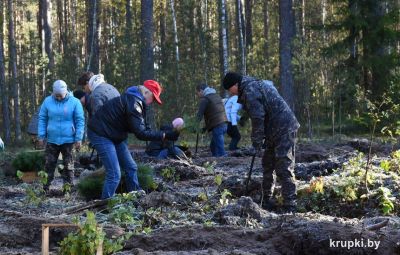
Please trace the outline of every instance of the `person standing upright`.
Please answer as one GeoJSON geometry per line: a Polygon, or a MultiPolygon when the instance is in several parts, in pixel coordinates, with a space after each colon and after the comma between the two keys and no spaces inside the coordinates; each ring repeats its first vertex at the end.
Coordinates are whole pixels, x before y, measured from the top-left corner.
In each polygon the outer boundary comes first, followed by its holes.
{"type": "Polygon", "coordinates": [[[242,107],[243,106],[236,101],[238,101],[238,97],[237,95],[233,95],[227,99],[225,103],[225,109],[228,121],[227,134],[231,137],[231,141],[229,146],[229,150],[237,150],[238,148],[238,144],[241,139],[241,135],[238,128],[238,122],[240,118],[239,113],[242,107]]]}
{"type": "Polygon", "coordinates": [[[211,139],[210,148],[213,156],[216,157],[227,156],[224,147],[224,136],[227,130],[227,119],[224,106],[222,99],[216,92],[216,90],[210,87],[205,84],[201,84],[196,87],[197,94],[200,100],[199,107],[197,115],[197,120],[200,122],[204,117],[206,128],[211,134],[211,139]]]}
{"type": "Polygon", "coordinates": [[[282,187],[282,195],[284,199],[284,209],[289,212],[296,212],[296,189],[294,172],[295,156],[295,142],[297,131],[300,126],[293,112],[285,101],[280,95],[271,81],[263,80],[248,76],[243,76],[234,72],[228,72],[225,76],[223,82],[223,87],[233,95],[238,95],[238,102],[242,104],[245,110],[249,113],[252,123],[252,133],[251,137],[255,153],[261,150],[265,139],[266,148],[263,156],[262,163],[264,169],[262,186],[264,195],[263,207],[267,209],[273,208],[273,204],[271,200],[274,187],[274,171],[279,179],[282,187]]]}
{"type": "Polygon", "coordinates": [[[84,131],[84,122],[85,122],[83,109],[80,101],[68,92],[67,85],[63,80],[56,80],[53,85],[53,93],[45,99],[40,108],[38,120],[38,139],[40,146],[43,146],[45,138],[47,142],[45,150],[45,169],[48,175],[48,182],[44,185],[44,189],[48,191],[52,181],[54,178],[54,174],[60,152],[62,154],[64,167],[62,172],[62,176],[65,183],[73,185],[74,169],[74,165],[72,152],[74,145],[77,150],[80,149],[84,131]]]}

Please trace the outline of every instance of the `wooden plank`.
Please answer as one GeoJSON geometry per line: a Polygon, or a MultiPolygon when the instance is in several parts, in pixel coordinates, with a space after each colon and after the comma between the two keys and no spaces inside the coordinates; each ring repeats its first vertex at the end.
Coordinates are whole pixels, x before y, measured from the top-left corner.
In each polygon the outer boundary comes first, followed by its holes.
{"type": "Polygon", "coordinates": [[[42,224],[42,228],[43,226],[46,227],[78,227],[78,225],[74,224],[70,224],[66,223],[56,224],[49,223],[47,224],[42,224]]]}
{"type": "Polygon", "coordinates": [[[49,255],[49,227],[47,226],[43,226],[42,224],[42,255],[49,255]]]}
{"type": "Polygon", "coordinates": [[[103,255],[103,243],[101,242],[97,248],[96,255],[103,255]]]}

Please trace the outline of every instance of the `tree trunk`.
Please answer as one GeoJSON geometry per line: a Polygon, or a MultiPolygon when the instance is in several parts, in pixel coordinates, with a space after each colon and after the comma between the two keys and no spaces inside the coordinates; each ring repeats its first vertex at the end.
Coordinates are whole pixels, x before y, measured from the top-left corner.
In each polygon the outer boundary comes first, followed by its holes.
{"type": "Polygon", "coordinates": [[[125,73],[126,81],[129,85],[130,84],[134,82],[134,70],[135,62],[131,59],[134,59],[134,50],[132,47],[133,42],[132,38],[133,36],[132,31],[133,31],[132,10],[132,4],[131,0],[127,0],[126,3],[125,7],[126,13],[125,17],[126,25],[125,34],[126,52],[127,56],[125,56],[125,73]]]}
{"type": "Polygon", "coordinates": [[[207,17],[206,12],[207,14],[207,0],[206,0],[204,5],[202,0],[200,4],[197,14],[197,28],[199,32],[199,41],[200,43],[203,61],[204,79],[205,83],[208,84],[208,64],[207,49],[206,44],[205,31],[203,30],[207,29],[208,25],[204,25],[204,19],[207,23],[207,20],[202,18],[204,14],[205,18],[207,17]]]}
{"type": "Polygon", "coordinates": [[[45,51],[48,57],[49,62],[47,67],[50,73],[51,74],[52,74],[54,66],[54,58],[52,46],[52,40],[51,19],[51,2],[48,0],[41,0],[42,2],[42,15],[43,23],[44,37],[44,41],[45,51]]]}
{"type": "Polygon", "coordinates": [[[270,26],[269,11],[269,1],[267,0],[265,0],[263,4],[263,21],[264,25],[263,29],[264,37],[264,52],[265,60],[268,64],[269,62],[269,30],[270,26]]]}
{"type": "Polygon", "coordinates": [[[175,66],[176,70],[175,82],[174,87],[175,85],[175,94],[178,93],[180,77],[179,74],[179,64],[180,60],[179,49],[179,44],[177,26],[176,20],[175,5],[174,0],[170,0],[171,11],[173,24],[174,41],[175,55],[175,66]]]}
{"type": "MultiPolygon", "coordinates": [[[[245,0],[245,11],[246,29],[246,46],[248,49],[252,47],[253,43],[252,19],[253,7],[253,0],[245,0]]],[[[264,0],[264,5],[267,5],[268,0],[264,0]]]]}
{"type": "MultiPolygon", "coordinates": [[[[377,102],[381,100],[385,90],[389,88],[388,83],[388,78],[390,71],[390,66],[380,63],[373,63],[371,67],[371,86],[372,98],[377,102]]],[[[387,53],[385,52],[388,45],[384,38],[386,33],[380,28],[380,36],[375,40],[371,42],[371,50],[370,52],[373,58],[378,59],[382,59],[387,53]]],[[[373,2],[373,5],[371,9],[371,22],[383,22],[385,14],[386,5],[386,1],[382,0],[380,1],[373,2]]]]}
{"type": "Polygon", "coordinates": [[[99,73],[100,69],[99,46],[99,41],[100,19],[100,10],[101,0],[88,0],[87,5],[88,22],[87,39],[87,55],[88,57],[86,70],[91,71],[95,73],[99,73]]]}
{"type": "Polygon", "coordinates": [[[295,22],[293,12],[292,4],[292,0],[280,0],[279,5],[279,15],[280,13],[279,22],[279,27],[280,37],[279,41],[280,61],[280,81],[281,85],[282,95],[292,110],[294,110],[294,83],[292,63],[292,44],[294,36],[295,26],[295,22]]]}
{"type": "MultiPolygon", "coordinates": [[[[44,59],[46,57],[45,44],[45,35],[43,23],[43,1],[39,0],[38,22],[38,29],[40,36],[40,47],[41,57],[44,59]]],[[[41,72],[41,97],[44,99],[46,95],[46,67],[43,65],[40,66],[41,72]]]]}
{"type": "Polygon", "coordinates": [[[131,35],[133,25],[132,22],[132,15],[131,4],[131,0],[126,0],[126,7],[125,5],[126,13],[125,17],[126,19],[126,27],[127,35],[131,35]]]}
{"type": "Polygon", "coordinates": [[[3,28],[4,14],[4,3],[2,0],[0,3],[0,91],[2,103],[2,110],[3,130],[3,134],[4,142],[8,145],[11,141],[11,125],[10,120],[9,105],[8,107],[9,102],[8,93],[5,78],[5,70],[4,47],[3,48],[4,41],[4,34],[3,28]]]}
{"type": "Polygon", "coordinates": [[[35,61],[34,44],[35,46],[34,40],[35,40],[33,31],[30,31],[29,40],[29,56],[30,62],[29,66],[30,86],[32,92],[31,95],[31,100],[32,108],[33,112],[36,112],[37,106],[37,96],[36,85],[35,72],[36,68],[35,61]]]}
{"type": "Polygon", "coordinates": [[[79,67],[81,61],[79,56],[80,54],[78,49],[78,45],[77,26],[77,0],[71,0],[71,28],[72,26],[71,38],[73,38],[74,42],[74,54],[73,52],[74,58],[74,62],[77,67],[79,67]]]}
{"type": "Polygon", "coordinates": [[[160,21],[160,44],[161,50],[160,48],[161,53],[161,57],[160,59],[161,65],[160,65],[163,70],[167,68],[166,67],[168,62],[168,55],[166,43],[167,33],[166,21],[167,11],[166,13],[167,6],[163,6],[165,5],[162,3],[161,4],[160,10],[161,8],[160,21]]]}
{"type": "MultiPolygon", "coordinates": [[[[146,80],[150,79],[154,79],[154,63],[153,40],[154,25],[153,20],[153,0],[141,0],[141,49],[140,72],[140,82],[142,83],[146,80]]],[[[153,107],[149,106],[147,114],[146,121],[151,128],[155,130],[155,119],[153,107]]]]}
{"type": "Polygon", "coordinates": [[[239,69],[241,74],[245,75],[246,73],[246,57],[245,50],[244,35],[242,19],[242,5],[241,0],[237,0],[235,1],[236,5],[236,22],[238,42],[238,51],[239,59],[238,63],[239,63],[238,69],[239,69]]]}
{"type": "MultiPolygon", "coordinates": [[[[220,69],[221,67],[220,73],[221,81],[223,80],[224,76],[228,71],[229,70],[228,53],[228,42],[227,35],[228,37],[226,14],[226,0],[220,0],[218,1],[219,7],[219,37],[220,59],[220,69]]],[[[221,85],[221,94],[225,94],[225,90],[221,85]]]]}
{"type": "Polygon", "coordinates": [[[141,0],[141,41],[142,39],[141,46],[141,59],[140,74],[140,78],[141,82],[150,79],[154,79],[154,64],[153,41],[153,33],[154,29],[153,18],[153,0],[141,0]]]}
{"type": "Polygon", "coordinates": [[[63,30],[64,26],[63,27],[64,18],[63,11],[64,13],[62,0],[57,0],[56,4],[57,16],[58,25],[59,31],[58,30],[59,38],[58,46],[62,54],[64,54],[64,34],[63,30]]]}
{"type": "Polygon", "coordinates": [[[17,62],[16,43],[15,39],[14,20],[14,15],[13,0],[8,0],[8,18],[9,24],[8,28],[9,36],[9,43],[10,59],[9,68],[11,72],[11,77],[10,81],[12,89],[13,97],[14,114],[15,130],[15,138],[18,142],[22,139],[21,134],[21,125],[19,105],[19,85],[17,71],[17,62]]]}

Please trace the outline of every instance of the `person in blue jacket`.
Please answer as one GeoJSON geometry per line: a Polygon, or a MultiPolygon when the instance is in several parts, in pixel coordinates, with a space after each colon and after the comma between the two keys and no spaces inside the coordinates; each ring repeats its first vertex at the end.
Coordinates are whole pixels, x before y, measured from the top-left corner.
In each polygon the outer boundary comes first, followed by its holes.
{"type": "Polygon", "coordinates": [[[62,153],[64,167],[62,174],[64,182],[73,185],[74,167],[72,152],[74,145],[77,150],[80,149],[84,131],[84,125],[85,121],[83,109],[81,102],[68,91],[67,84],[61,80],[56,80],[53,85],[53,92],[51,96],[46,97],[40,109],[38,124],[38,137],[39,143],[42,147],[45,139],[47,142],[45,152],[45,169],[48,175],[48,181],[44,188],[47,192],[54,178],[54,174],[59,154],[62,153]]]}

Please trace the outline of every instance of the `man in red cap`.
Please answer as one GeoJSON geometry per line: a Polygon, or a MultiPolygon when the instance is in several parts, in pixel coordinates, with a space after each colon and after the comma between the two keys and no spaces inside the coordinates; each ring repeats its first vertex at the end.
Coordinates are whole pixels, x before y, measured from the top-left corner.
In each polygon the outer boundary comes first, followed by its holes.
{"type": "Polygon", "coordinates": [[[88,126],[88,137],[98,153],[106,170],[106,176],[102,194],[102,200],[113,196],[118,186],[121,176],[121,171],[120,167],[125,171],[127,188],[128,192],[140,189],[137,176],[137,166],[128,149],[127,143],[128,133],[133,133],[138,139],[148,141],[162,141],[166,140],[175,141],[179,138],[179,133],[175,130],[164,132],[151,130],[145,121],[147,106],[155,100],[159,104],[161,104],[160,96],[162,89],[160,85],[155,81],[151,80],[146,80],[143,85],[129,87],[121,96],[112,99],[106,102],[95,114],[90,120],[88,126]]]}

